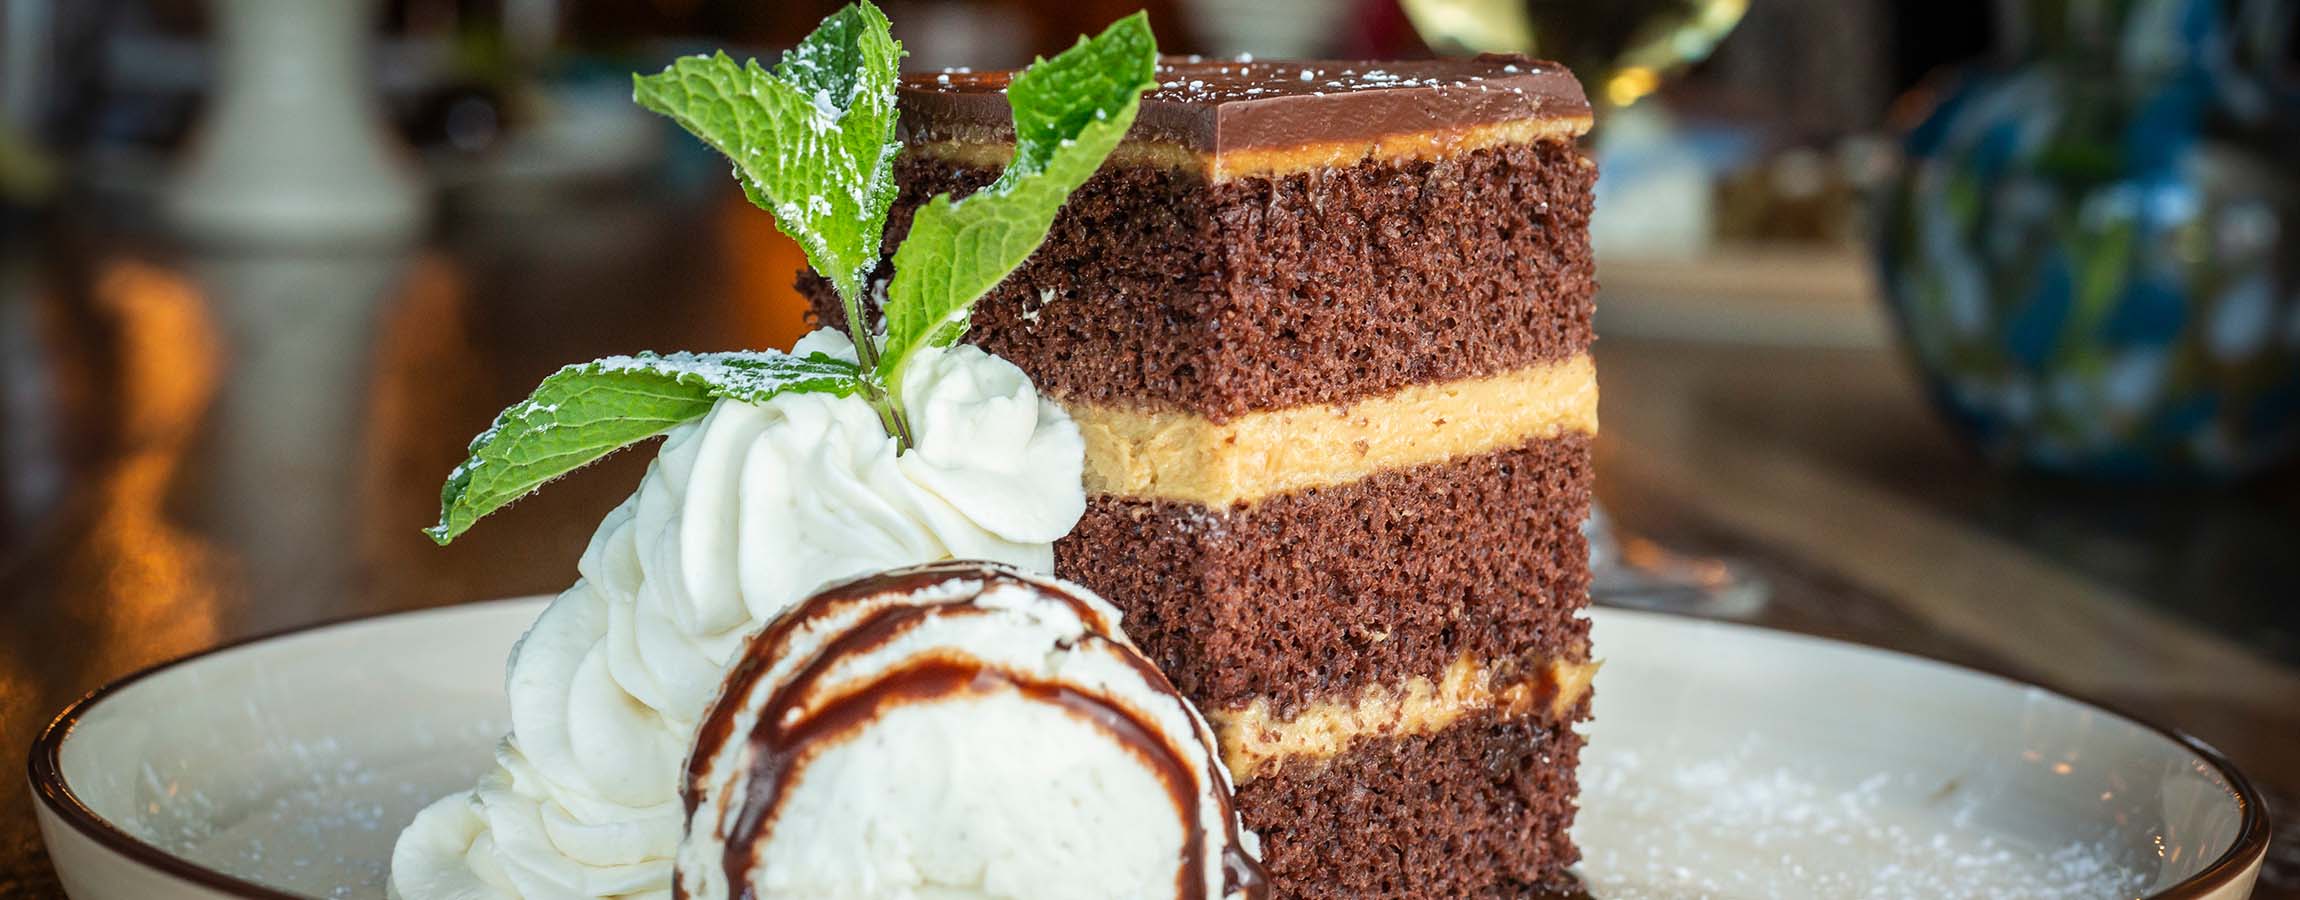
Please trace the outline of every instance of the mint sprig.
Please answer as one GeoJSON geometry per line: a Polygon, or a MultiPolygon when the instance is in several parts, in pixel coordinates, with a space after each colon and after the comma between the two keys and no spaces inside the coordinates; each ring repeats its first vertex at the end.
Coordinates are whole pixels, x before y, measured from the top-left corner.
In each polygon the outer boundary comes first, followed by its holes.
{"type": "Polygon", "coordinates": [[[1092,175],[1121,140],[1136,116],[1141,93],[1155,85],[1156,46],[1145,14],[1137,12],[1051,59],[1040,59],[1013,80],[1007,91],[1015,125],[1016,143],[1013,158],[996,182],[960,201],[938,194],[916,212],[910,231],[896,251],[885,307],[886,343],[876,367],[880,379],[899,390],[905,365],[922,346],[947,346],[964,334],[972,306],[1040,247],[1065,199],[1092,175]]]}
{"type": "Polygon", "coordinates": [[[723,53],[682,58],[658,75],[634,77],[634,98],[640,105],[669,117],[728,157],[749,200],[773,213],[778,227],[802,247],[814,269],[830,281],[844,305],[852,338],[867,365],[875,349],[859,323],[865,279],[879,263],[883,227],[896,190],[891,165],[901,146],[895,139],[895,94],[902,51],[881,11],[866,3],[856,3],[837,11],[769,71],[753,61],[738,65],[723,53]]]}
{"type": "Polygon", "coordinates": [[[441,545],[447,544],[481,518],[558,477],[641,440],[649,439],[707,413],[720,397],[758,404],[788,390],[849,396],[864,384],[857,364],[818,353],[805,357],[769,351],[616,357],[566,367],[546,378],[528,399],[500,413],[491,427],[471,441],[469,459],[452,471],[442,492],[440,522],[425,532],[441,545]]]}
{"type": "Polygon", "coordinates": [[[912,445],[899,394],[904,367],[923,347],[949,345],[963,334],[971,306],[1039,247],[1063,201],[1097,169],[1132,124],[1142,92],[1151,86],[1157,51],[1145,17],[1138,13],[1017,76],[1007,90],[1017,130],[1014,158],[993,185],[961,201],[939,195],[921,208],[895,262],[886,304],[883,343],[868,331],[861,308],[868,277],[880,261],[883,229],[895,192],[895,90],[902,51],[882,13],[865,1],[836,12],[771,69],[717,55],[682,58],[660,74],[634,77],[634,100],[671,118],[729,158],[749,200],[768,210],[840,296],[859,362],[767,352],[623,356],[561,369],[470,443],[470,458],[452,472],[442,492],[442,519],[426,533],[445,545],[481,518],[563,474],[708,413],[720,398],[756,404],[790,391],[867,397],[901,449],[912,445]]]}

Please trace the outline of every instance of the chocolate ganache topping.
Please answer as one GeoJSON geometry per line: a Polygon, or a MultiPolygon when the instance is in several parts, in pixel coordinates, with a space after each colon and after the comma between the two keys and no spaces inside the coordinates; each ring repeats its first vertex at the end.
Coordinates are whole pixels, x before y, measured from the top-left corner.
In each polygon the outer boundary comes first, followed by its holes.
{"type": "Polygon", "coordinates": [[[1239,827],[1210,731],[1162,674],[1124,639],[1114,607],[1080,587],[997,564],[951,561],[898,570],[825,589],[799,605],[752,639],[698,732],[682,792],[689,821],[674,883],[677,897],[821,896],[834,889],[866,894],[904,880],[998,897],[1112,895],[1115,884],[1139,892],[1149,873],[1169,870],[1175,898],[1265,897],[1253,836],[1239,827]],[[851,835],[871,847],[837,843],[851,835]]]}
{"type": "MultiPolygon", "coordinates": [[[[1157,68],[1158,88],[1145,93],[1129,141],[1173,144],[1200,153],[1275,149],[1461,129],[1527,119],[1587,119],[1591,110],[1579,83],[1559,64],[1515,56],[1488,54],[1473,58],[1382,62],[1359,60],[1277,61],[1164,57],[1157,68]]],[[[906,143],[1007,141],[1012,139],[1010,111],[1003,91],[1012,73],[952,71],[906,75],[899,94],[901,136],[906,143]]]]}

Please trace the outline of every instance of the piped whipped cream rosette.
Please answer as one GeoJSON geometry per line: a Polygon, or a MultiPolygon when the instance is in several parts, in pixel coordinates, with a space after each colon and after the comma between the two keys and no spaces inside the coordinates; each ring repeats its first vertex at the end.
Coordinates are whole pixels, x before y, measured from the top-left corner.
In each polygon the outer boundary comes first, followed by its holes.
{"type": "Polygon", "coordinates": [[[1208,725],[1121,633],[1117,609],[1081,587],[995,563],[941,562],[867,577],[814,594],[752,641],[699,732],[684,790],[689,822],[678,855],[677,893],[689,898],[1210,898],[1263,896],[1253,836],[1238,825],[1208,725]]]}
{"type": "MultiPolygon", "coordinates": [[[[1035,571],[1051,571],[1051,541],[1067,532],[1083,510],[1082,446],[1074,424],[1012,365],[966,345],[930,350],[907,371],[917,446],[900,456],[870,407],[860,397],[787,392],[758,405],[722,399],[701,420],[674,428],[635,494],[605,518],[578,564],[582,579],[552,602],[512,653],[506,683],[514,729],[498,750],[499,768],[469,793],[448,797],[426,810],[404,834],[393,857],[392,887],[401,897],[613,897],[665,891],[681,828],[677,778],[698,723],[746,639],[809,592],[836,580],[922,561],[959,557],[990,559],[1035,571]]],[[[851,344],[827,329],[802,341],[796,351],[852,359],[851,344]]]]}

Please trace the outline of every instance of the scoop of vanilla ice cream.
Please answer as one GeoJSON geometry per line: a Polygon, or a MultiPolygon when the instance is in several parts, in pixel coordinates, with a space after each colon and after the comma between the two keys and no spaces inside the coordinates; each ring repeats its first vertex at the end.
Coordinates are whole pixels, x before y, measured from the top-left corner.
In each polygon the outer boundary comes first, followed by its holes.
{"type": "MultiPolygon", "coordinates": [[[[685,813],[678,800],[681,767],[699,721],[748,637],[803,597],[834,581],[899,566],[955,557],[991,559],[1041,573],[1052,569],[1051,541],[1067,533],[1083,511],[1082,444],[1074,423],[1013,365],[968,345],[922,350],[906,370],[903,392],[916,445],[901,454],[864,398],[790,392],[757,404],[721,400],[704,418],[672,430],[633,496],[604,518],[577,566],[581,579],[553,601],[514,649],[505,676],[513,729],[497,750],[497,767],[472,790],[441,799],[412,822],[395,847],[388,890],[403,900],[666,896],[685,813]]],[[[852,344],[828,329],[803,339],[794,351],[854,358],[852,344]]]]}
{"type": "Polygon", "coordinates": [[[692,814],[677,856],[677,887],[690,898],[1205,898],[1261,895],[1254,839],[1238,825],[1211,732],[1196,712],[1123,636],[1114,607],[1081,587],[993,563],[943,562],[868,577],[817,593],[754,638],[699,732],[685,788],[692,814]]]}

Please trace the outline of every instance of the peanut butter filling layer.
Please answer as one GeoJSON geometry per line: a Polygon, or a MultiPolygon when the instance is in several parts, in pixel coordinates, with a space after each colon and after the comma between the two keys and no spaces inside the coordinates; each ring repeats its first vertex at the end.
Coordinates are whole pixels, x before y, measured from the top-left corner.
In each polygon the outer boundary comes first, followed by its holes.
{"type": "Polygon", "coordinates": [[[1586,354],[1488,377],[1414,386],[1344,406],[1306,406],[1245,415],[1221,423],[1180,411],[1147,411],[1080,403],[1064,404],[1078,424],[1086,445],[1084,482],[1089,494],[1188,502],[1216,509],[1306,488],[1349,483],[1375,473],[1512,448],[1540,438],[1596,431],[1598,390],[1593,362],[1586,354]]]}
{"type": "MultiPolygon", "coordinates": [[[[1197,172],[1210,183],[1254,177],[1273,177],[1371,162],[1382,163],[1439,158],[1507,144],[1524,144],[1547,140],[1572,141],[1587,132],[1593,120],[1585,114],[1579,116],[1522,119],[1457,128],[1387,134],[1361,140],[1312,143],[1288,147],[1232,149],[1218,153],[1201,152],[1171,143],[1130,141],[1117,147],[1108,159],[1111,165],[1153,167],[1197,172]]],[[[946,140],[910,144],[907,151],[956,164],[979,168],[1002,168],[1014,153],[1011,141],[968,141],[946,140]]]]}
{"type": "Polygon", "coordinates": [[[1512,678],[1466,656],[1449,666],[1437,681],[1418,675],[1398,687],[1369,686],[1355,702],[1328,701],[1311,704],[1289,719],[1277,720],[1263,699],[1241,709],[1209,710],[1206,715],[1233,780],[1242,785],[1272,767],[1294,760],[1322,760],[1337,755],[1356,741],[1434,733],[1473,713],[1494,710],[1506,719],[1541,713],[1558,720],[1572,713],[1587,695],[1599,662],[1554,660],[1535,676],[1512,678]]]}

